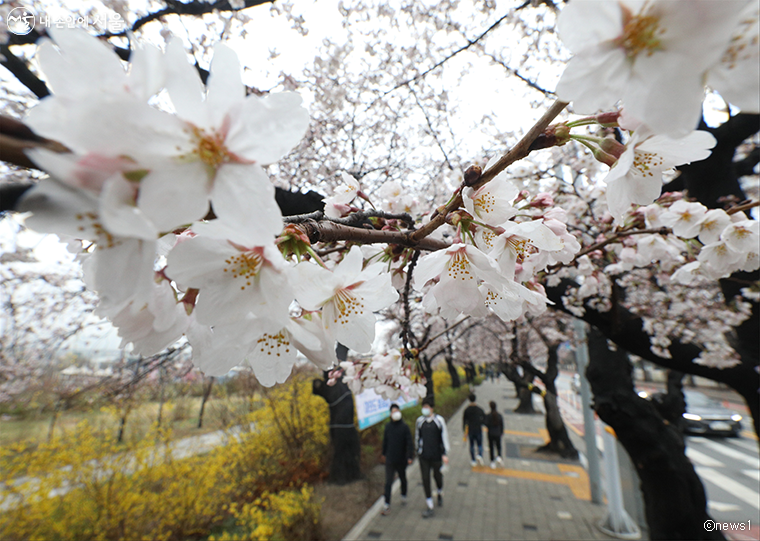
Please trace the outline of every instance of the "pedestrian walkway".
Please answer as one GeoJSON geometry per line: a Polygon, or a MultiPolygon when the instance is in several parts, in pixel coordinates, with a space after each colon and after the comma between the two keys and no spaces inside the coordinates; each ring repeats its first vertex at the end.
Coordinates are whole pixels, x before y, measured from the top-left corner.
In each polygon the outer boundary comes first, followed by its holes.
{"type": "Polygon", "coordinates": [[[416,462],[408,468],[409,490],[407,506],[401,507],[397,481],[394,488],[391,515],[381,516],[382,497],[343,539],[452,540],[540,539],[565,540],[590,539],[610,539],[598,530],[594,524],[604,515],[605,508],[591,503],[588,480],[585,470],[576,462],[559,460],[551,461],[531,452],[547,440],[543,415],[522,415],[511,413],[517,404],[513,385],[503,379],[500,383],[485,382],[475,389],[478,404],[488,412],[488,402],[494,400],[504,415],[505,433],[503,444],[504,463],[502,468],[490,469],[486,442],[484,446],[485,466],[470,467],[469,444],[463,441],[462,414],[466,403],[448,422],[452,448],[448,472],[444,476],[444,506],[435,508],[435,517],[423,520],[424,498],[419,468],[416,462]]]}

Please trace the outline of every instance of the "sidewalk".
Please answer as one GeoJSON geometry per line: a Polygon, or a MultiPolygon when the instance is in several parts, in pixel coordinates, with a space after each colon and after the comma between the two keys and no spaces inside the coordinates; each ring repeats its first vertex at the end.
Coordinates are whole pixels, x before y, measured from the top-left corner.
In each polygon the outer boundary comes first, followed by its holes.
{"type": "Polygon", "coordinates": [[[485,467],[470,468],[469,444],[463,443],[462,413],[466,404],[450,419],[448,425],[452,448],[448,472],[444,476],[444,507],[435,507],[435,517],[423,520],[424,498],[419,468],[416,462],[406,470],[409,483],[408,506],[401,507],[397,480],[393,493],[392,512],[389,516],[381,516],[382,496],[343,539],[455,540],[536,539],[568,540],[585,539],[610,539],[598,530],[594,524],[604,515],[604,507],[591,504],[587,474],[578,462],[545,460],[531,451],[547,440],[543,415],[520,415],[511,413],[517,404],[513,385],[501,377],[501,383],[484,383],[475,389],[478,404],[488,413],[488,401],[494,400],[504,417],[503,467],[495,469],[488,467],[487,441],[484,447],[485,467]]]}

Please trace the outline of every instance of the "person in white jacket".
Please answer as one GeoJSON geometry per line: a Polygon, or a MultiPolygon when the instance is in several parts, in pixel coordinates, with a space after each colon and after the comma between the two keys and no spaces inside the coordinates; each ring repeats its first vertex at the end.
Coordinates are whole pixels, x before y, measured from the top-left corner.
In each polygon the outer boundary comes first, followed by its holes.
{"type": "Polygon", "coordinates": [[[422,403],[422,415],[417,419],[415,435],[416,449],[419,461],[426,500],[426,508],[422,515],[424,519],[434,515],[434,501],[432,496],[430,474],[432,469],[437,489],[437,501],[439,507],[443,505],[443,474],[441,470],[443,464],[448,464],[448,456],[450,448],[446,423],[442,416],[435,414],[432,400],[425,398],[422,403]]]}

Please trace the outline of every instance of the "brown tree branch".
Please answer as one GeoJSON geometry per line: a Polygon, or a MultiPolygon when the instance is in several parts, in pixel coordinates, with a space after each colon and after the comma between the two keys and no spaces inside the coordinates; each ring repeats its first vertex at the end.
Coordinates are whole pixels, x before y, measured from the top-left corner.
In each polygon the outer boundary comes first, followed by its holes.
{"type": "MultiPolygon", "coordinates": [[[[505,154],[490,168],[486,170],[472,186],[477,189],[493,179],[508,166],[529,154],[531,144],[549,125],[563,109],[567,106],[567,102],[556,101],[516,145],[505,154]]],[[[410,235],[410,241],[414,243],[421,241],[444,223],[447,215],[451,212],[459,208],[462,204],[461,187],[459,193],[442,209],[434,213],[429,223],[410,235]]]]}
{"type": "Polygon", "coordinates": [[[408,232],[367,229],[347,226],[330,222],[307,221],[295,225],[307,234],[311,243],[321,242],[350,241],[366,244],[382,243],[387,244],[398,244],[403,246],[432,251],[443,249],[450,245],[446,241],[434,239],[424,238],[420,241],[412,241],[408,232]]]}

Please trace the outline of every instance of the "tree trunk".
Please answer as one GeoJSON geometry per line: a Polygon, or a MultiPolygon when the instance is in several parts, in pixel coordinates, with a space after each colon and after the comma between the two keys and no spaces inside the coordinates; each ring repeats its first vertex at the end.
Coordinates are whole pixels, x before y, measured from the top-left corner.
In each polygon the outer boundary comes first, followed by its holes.
{"type": "Polygon", "coordinates": [[[445,358],[449,373],[451,377],[451,387],[455,389],[461,387],[461,381],[456,367],[453,363],[452,358],[447,354],[445,358]]]}
{"type": "Polygon", "coordinates": [[[661,416],[682,434],[684,426],[683,414],[686,410],[685,397],[683,393],[683,383],[684,373],[673,370],[667,371],[667,386],[665,394],[657,394],[653,396],[651,400],[661,416]]]}
{"type": "Polygon", "coordinates": [[[549,452],[558,454],[564,458],[571,459],[578,459],[578,452],[572,443],[560,413],[557,402],[557,396],[553,393],[547,392],[544,396],[544,404],[546,411],[546,427],[550,437],[550,441],[536,450],[540,452],[549,452]]]}
{"type": "Polygon", "coordinates": [[[204,389],[201,402],[197,427],[202,428],[204,412],[205,412],[205,406],[210,396],[211,392],[215,379],[214,377],[210,377],[207,385],[204,389]]]}
{"type": "Polygon", "coordinates": [[[162,366],[159,370],[159,405],[157,419],[157,426],[160,427],[162,422],[162,416],[165,399],[164,378],[164,369],[162,366]]]}
{"type": "Polygon", "coordinates": [[[131,409],[132,408],[126,407],[125,408],[122,413],[119,424],[119,428],[117,438],[117,443],[122,443],[124,438],[127,418],[131,409]]]}
{"type": "Polygon", "coordinates": [[[52,441],[55,427],[59,415],[60,407],[60,401],[57,401],[54,407],[54,409],[49,425],[47,439],[48,442],[52,441]]]}
{"type": "Polygon", "coordinates": [[[578,452],[572,443],[563,420],[559,411],[556,386],[556,379],[559,373],[557,350],[558,344],[551,344],[541,335],[547,346],[548,350],[547,368],[544,374],[530,365],[528,369],[533,369],[544,383],[546,390],[543,396],[546,415],[546,427],[549,434],[550,440],[546,445],[539,447],[537,451],[554,452],[567,459],[578,459],[578,452]]]}
{"type": "Polygon", "coordinates": [[[534,414],[536,412],[533,406],[532,394],[533,394],[528,386],[529,381],[524,380],[525,376],[520,376],[514,364],[506,364],[503,371],[506,377],[514,383],[519,402],[518,406],[513,410],[515,413],[526,414],[534,414]]]}
{"type": "Polygon", "coordinates": [[[429,399],[434,408],[435,406],[435,388],[433,378],[432,364],[428,357],[423,354],[420,358],[420,363],[425,380],[426,392],[425,398],[429,399]]]}
{"type": "Polygon", "coordinates": [[[623,349],[612,351],[608,348],[607,339],[593,326],[589,333],[589,346],[590,362],[586,375],[594,394],[594,406],[601,419],[613,428],[618,439],[629,455],[638,472],[645,505],[645,513],[651,540],[710,539],[724,539],[720,531],[707,531],[703,525],[709,518],[704,488],[691,463],[684,453],[684,440],[678,431],[661,417],[652,403],[636,395],[631,376],[631,365],[623,349]]]}

